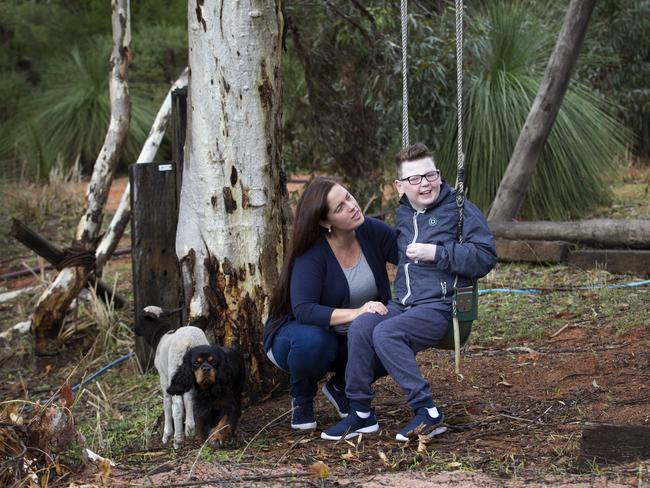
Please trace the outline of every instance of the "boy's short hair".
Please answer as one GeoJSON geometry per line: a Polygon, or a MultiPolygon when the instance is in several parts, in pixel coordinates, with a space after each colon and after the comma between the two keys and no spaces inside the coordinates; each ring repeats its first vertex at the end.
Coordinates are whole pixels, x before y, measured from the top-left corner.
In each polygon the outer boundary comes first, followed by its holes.
{"type": "MultiPolygon", "coordinates": [[[[404,148],[397,154],[396,161],[396,168],[399,176],[401,173],[401,166],[403,162],[413,161],[427,157],[433,159],[433,155],[426,145],[418,142],[404,148]]],[[[435,159],[434,162],[435,165],[435,159]]]]}

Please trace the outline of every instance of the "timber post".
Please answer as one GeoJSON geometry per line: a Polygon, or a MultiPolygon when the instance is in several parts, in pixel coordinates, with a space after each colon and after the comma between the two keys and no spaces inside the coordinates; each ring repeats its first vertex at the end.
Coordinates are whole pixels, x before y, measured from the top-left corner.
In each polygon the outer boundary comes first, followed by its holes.
{"type": "MultiPolygon", "coordinates": [[[[131,192],[132,259],[135,323],[141,320],[143,308],[150,305],[158,306],[165,309],[178,309],[183,303],[181,292],[178,264],[175,249],[176,230],[178,217],[178,196],[176,182],[176,169],[174,163],[142,163],[131,165],[129,169],[131,192]]],[[[142,337],[136,336],[136,355],[143,371],[149,370],[153,365],[154,351],[145,343],[142,337]]],[[[182,324],[180,311],[169,316],[169,322],[180,327],[182,324]]]]}

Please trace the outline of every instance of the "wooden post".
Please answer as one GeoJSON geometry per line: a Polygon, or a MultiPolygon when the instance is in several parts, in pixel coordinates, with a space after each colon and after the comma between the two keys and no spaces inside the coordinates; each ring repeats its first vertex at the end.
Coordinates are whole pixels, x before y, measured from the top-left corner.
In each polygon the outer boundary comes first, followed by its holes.
{"type": "MultiPolygon", "coordinates": [[[[135,319],[136,323],[141,320],[143,307],[153,305],[168,309],[179,308],[182,304],[178,264],[175,251],[175,243],[178,214],[178,200],[175,165],[171,163],[141,163],[131,165],[129,169],[131,192],[132,259],[135,319]]],[[[136,354],[144,372],[153,366],[154,351],[149,348],[141,337],[136,337],[136,354]]],[[[168,317],[171,323],[181,326],[181,313],[177,312],[168,317]]]]}
{"type": "Polygon", "coordinates": [[[650,459],[650,426],[644,425],[630,425],[586,423],[583,427],[582,436],[580,444],[579,460],[583,463],[595,462],[599,464],[605,464],[627,462],[632,462],[645,459],[650,459]]]}
{"type": "Polygon", "coordinates": [[[187,86],[176,89],[172,91],[172,121],[171,125],[172,131],[172,160],[175,164],[176,169],[177,193],[179,196],[182,183],[185,139],[187,124],[187,86]]]}

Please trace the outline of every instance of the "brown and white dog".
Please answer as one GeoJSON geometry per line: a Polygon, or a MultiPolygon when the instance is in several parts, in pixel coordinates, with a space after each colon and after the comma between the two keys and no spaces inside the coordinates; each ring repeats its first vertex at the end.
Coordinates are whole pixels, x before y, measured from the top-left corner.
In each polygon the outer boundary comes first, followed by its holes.
{"type": "Polygon", "coordinates": [[[242,355],[234,349],[208,345],[200,345],[188,349],[183,358],[183,362],[175,371],[167,391],[170,395],[181,395],[193,390],[194,414],[198,433],[214,447],[232,438],[241,412],[241,395],[245,379],[245,370],[242,355]]]}

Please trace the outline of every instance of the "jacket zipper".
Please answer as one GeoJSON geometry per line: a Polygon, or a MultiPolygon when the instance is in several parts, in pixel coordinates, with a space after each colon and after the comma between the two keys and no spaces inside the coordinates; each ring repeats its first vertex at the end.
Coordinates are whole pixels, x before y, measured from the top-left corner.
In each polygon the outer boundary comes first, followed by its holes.
{"type": "MultiPolygon", "coordinates": [[[[407,292],[401,302],[403,306],[407,300],[411,294],[410,279],[408,270],[410,263],[406,263],[404,267],[407,292]]],[[[418,235],[417,217],[420,212],[416,211],[413,216],[414,237],[410,244],[416,243],[418,235]]]]}

